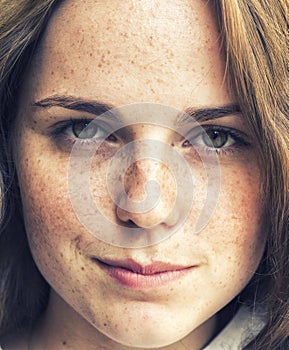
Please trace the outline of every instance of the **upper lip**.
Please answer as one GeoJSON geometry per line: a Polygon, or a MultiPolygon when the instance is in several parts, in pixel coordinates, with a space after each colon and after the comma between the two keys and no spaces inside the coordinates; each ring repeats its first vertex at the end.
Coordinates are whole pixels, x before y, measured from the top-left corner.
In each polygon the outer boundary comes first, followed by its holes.
{"type": "Polygon", "coordinates": [[[148,265],[143,265],[139,263],[132,259],[119,260],[101,259],[98,258],[97,260],[104,264],[129,270],[135,273],[141,274],[144,275],[151,275],[164,272],[181,270],[189,268],[194,266],[188,266],[172,264],[164,262],[159,261],[155,261],[152,263],[148,265]]]}

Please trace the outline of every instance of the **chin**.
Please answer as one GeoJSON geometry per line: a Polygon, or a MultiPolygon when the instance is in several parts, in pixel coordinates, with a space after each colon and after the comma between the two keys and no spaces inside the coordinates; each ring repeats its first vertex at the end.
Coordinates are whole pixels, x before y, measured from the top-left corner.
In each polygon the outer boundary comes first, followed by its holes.
{"type": "Polygon", "coordinates": [[[145,349],[151,349],[162,348],[170,345],[177,342],[183,338],[170,339],[155,339],[157,338],[152,339],[149,334],[146,337],[146,339],[142,338],[142,339],[138,338],[137,335],[129,336],[126,334],[123,338],[119,339],[115,339],[111,338],[113,341],[121,345],[129,347],[145,349]]]}
{"type": "Polygon", "coordinates": [[[159,325],[155,326],[153,331],[139,327],[138,329],[130,329],[128,328],[120,330],[117,335],[114,328],[110,333],[108,329],[104,333],[102,329],[103,334],[113,341],[120,344],[125,346],[139,348],[148,349],[152,349],[165,347],[177,342],[183,338],[187,334],[178,334],[178,332],[172,330],[168,325],[165,329],[159,325]]]}

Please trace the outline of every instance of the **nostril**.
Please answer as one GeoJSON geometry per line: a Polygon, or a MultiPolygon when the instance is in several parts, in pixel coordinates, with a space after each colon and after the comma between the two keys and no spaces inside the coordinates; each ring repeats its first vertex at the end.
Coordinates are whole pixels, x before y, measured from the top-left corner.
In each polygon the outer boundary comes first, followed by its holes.
{"type": "Polygon", "coordinates": [[[131,227],[138,227],[134,221],[130,219],[125,222],[126,226],[131,227]]]}

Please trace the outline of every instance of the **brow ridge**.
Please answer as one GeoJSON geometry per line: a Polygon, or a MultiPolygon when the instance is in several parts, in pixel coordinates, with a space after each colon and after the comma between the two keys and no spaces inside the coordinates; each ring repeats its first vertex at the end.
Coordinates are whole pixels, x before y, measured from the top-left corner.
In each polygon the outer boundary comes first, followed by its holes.
{"type": "Polygon", "coordinates": [[[114,108],[114,106],[92,100],[87,100],[82,98],[78,98],[71,96],[54,95],[32,103],[32,107],[40,107],[45,108],[58,107],[70,109],[88,113],[98,115],[108,112],[114,108]]]}
{"type": "Polygon", "coordinates": [[[227,116],[232,115],[240,114],[241,112],[240,106],[236,103],[231,103],[233,104],[229,104],[222,106],[211,107],[205,108],[195,108],[191,107],[186,109],[185,112],[180,114],[177,121],[177,125],[183,125],[192,122],[204,122],[216,119],[227,116]]]}
{"type": "MultiPolygon", "coordinates": [[[[100,115],[108,112],[116,108],[112,105],[92,100],[88,100],[67,95],[54,95],[32,103],[32,107],[40,107],[44,108],[59,107],[80,111],[96,115],[100,115]]],[[[180,112],[177,118],[176,125],[181,126],[193,122],[204,122],[231,115],[240,114],[241,112],[240,106],[236,103],[233,103],[222,106],[218,106],[203,108],[190,107],[185,109],[184,112],[180,112]]],[[[119,120],[114,113],[109,113],[113,118],[119,120]]]]}

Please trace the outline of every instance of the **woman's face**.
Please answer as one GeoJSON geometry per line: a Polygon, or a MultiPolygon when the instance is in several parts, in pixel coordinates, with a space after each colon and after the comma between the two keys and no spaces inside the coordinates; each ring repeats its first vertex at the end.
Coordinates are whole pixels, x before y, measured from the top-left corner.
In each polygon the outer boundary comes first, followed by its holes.
{"type": "Polygon", "coordinates": [[[85,338],[87,343],[108,344],[110,349],[121,347],[113,341],[134,347],[159,347],[174,343],[185,337],[184,343],[191,349],[203,346],[216,331],[216,313],[232,300],[246,285],[256,270],[263,251],[264,239],[261,227],[262,206],[260,190],[260,174],[254,142],[224,78],[224,59],[221,54],[215,17],[209,2],[200,0],[154,1],[142,0],[134,1],[68,0],[54,14],[26,76],[21,95],[15,129],[15,154],[26,228],[32,253],[39,269],[53,290],[45,318],[47,328],[54,327],[70,339],[85,338]],[[78,171],[69,165],[74,143],[82,150],[73,159],[81,164],[92,148],[96,150],[89,165],[89,183],[83,183],[83,175],[88,170],[78,171]],[[149,181],[157,181],[160,195],[156,204],[142,211],[136,205],[157,192],[146,187],[149,181]],[[178,196],[179,186],[174,177],[173,171],[183,172],[184,193],[192,193],[191,204],[178,196]],[[163,152],[171,153],[183,161],[165,165],[163,152]],[[119,109],[113,117],[97,115],[109,105],[119,109]],[[119,151],[130,144],[129,153],[123,152],[112,173],[111,166],[119,151]],[[95,207],[91,208],[84,196],[77,196],[83,189],[91,194],[95,207]],[[200,231],[196,234],[196,224],[202,210],[206,220],[200,231]],[[144,234],[152,245],[138,244],[138,235],[144,234]],[[119,234],[124,240],[124,244],[110,244],[119,234]],[[125,234],[130,235],[133,228],[134,243],[125,241],[125,234]],[[112,135],[103,138],[104,132],[115,129],[112,135]],[[207,203],[209,192],[217,195],[207,203]],[[106,218],[105,233],[101,221],[101,217],[106,218]],[[130,165],[124,170],[119,168],[123,162],[130,165]],[[83,128],[97,117],[92,127],[83,128]],[[192,117],[181,118],[185,110],[192,117]],[[76,211],[75,194],[81,215],[76,211]],[[210,170],[216,175],[208,180],[210,170]],[[110,183],[115,197],[111,197],[110,183]],[[182,171],[177,167],[186,164],[182,171]],[[203,129],[193,119],[194,115],[203,129]]]}

